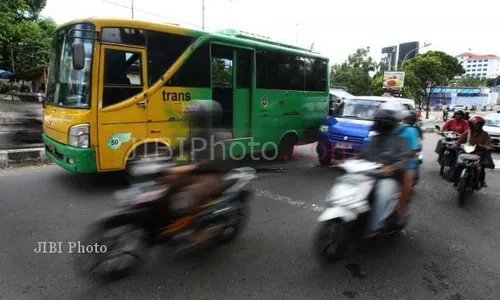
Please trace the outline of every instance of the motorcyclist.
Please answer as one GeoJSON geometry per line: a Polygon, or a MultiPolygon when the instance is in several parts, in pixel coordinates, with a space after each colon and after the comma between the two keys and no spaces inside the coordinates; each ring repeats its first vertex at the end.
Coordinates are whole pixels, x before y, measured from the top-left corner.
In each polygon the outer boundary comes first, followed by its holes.
{"type": "MultiPolygon", "coordinates": [[[[190,152],[196,157],[196,162],[192,164],[170,168],[166,172],[165,180],[170,184],[172,190],[177,195],[188,201],[188,205],[189,209],[197,209],[199,205],[218,193],[222,187],[222,176],[233,168],[235,161],[225,156],[224,148],[222,142],[229,137],[226,131],[214,128],[213,124],[222,117],[222,108],[219,103],[209,100],[199,100],[191,103],[185,114],[190,126],[190,137],[185,141],[181,141],[177,147],[171,151],[174,157],[185,152],[190,152]]],[[[209,238],[205,236],[200,238],[203,239],[209,238]]]]}
{"type": "MultiPolygon", "coordinates": [[[[458,110],[454,115],[452,118],[445,122],[440,131],[442,133],[446,131],[452,131],[458,134],[462,134],[468,130],[469,128],[469,123],[465,120],[464,119],[465,114],[462,110],[458,110]]],[[[437,143],[435,150],[435,151],[438,155],[438,162],[441,162],[442,153],[442,140],[440,139],[437,143]]]]}
{"type": "MultiPolygon", "coordinates": [[[[381,171],[382,178],[377,181],[375,193],[375,200],[372,207],[372,213],[371,220],[367,237],[370,238],[378,234],[384,225],[385,214],[388,208],[392,205],[396,205],[399,199],[400,183],[408,163],[408,147],[405,139],[393,133],[396,128],[400,119],[393,110],[382,107],[377,109],[374,115],[374,120],[373,131],[379,133],[372,137],[369,143],[364,147],[359,156],[362,159],[383,164],[384,166],[381,171]]],[[[398,209],[397,213],[399,217],[398,225],[401,226],[405,223],[404,212],[398,209]]]]}
{"type": "Polygon", "coordinates": [[[467,121],[465,120],[464,119],[465,114],[462,110],[458,110],[460,111],[455,112],[454,117],[447,121],[446,121],[442,127],[441,132],[442,133],[446,131],[453,131],[459,134],[461,134],[465,132],[469,129],[469,125],[467,121]]]}
{"type": "MultiPolygon", "coordinates": [[[[482,117],[478,116],[473,116],[469,121],[470,130],[460,135],[456,142],[456,146],[458,147],[463,144],[467,143],[471,145],[480,145],[484,147],[488,152],[492,150],[491,138],[487,132],[482,129],[486,121],[482,117]]],[[[494,168],[494,164],[491,157],[491,154],[489,153],[480,153],[483,155],[482,160],[482,165],[479,177],[479,179],[483,187],[487,187],[485,180],[485,167],[494,168]]],[[[460,174],[460,170],[457,168],[454,173],[454,186],[458,185],[458,181],[460,174]]]]}

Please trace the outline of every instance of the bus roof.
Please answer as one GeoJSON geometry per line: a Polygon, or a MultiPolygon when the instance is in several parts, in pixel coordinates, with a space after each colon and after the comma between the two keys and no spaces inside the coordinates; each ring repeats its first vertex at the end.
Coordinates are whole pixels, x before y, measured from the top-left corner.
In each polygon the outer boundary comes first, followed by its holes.
{"type": "Polygon", "coordinates": [[[76,19],[65,23],[58,26],[56,30],[60,29],[69,25],[80,23],[90,23],[94,24],[98,27],[124,27],[167,32],[195,37],[200,37],[206,34],[231,40],[240,44],[252,46],[272,50],[290,52],[294,52],[305,56],[323,58],[321,59],[329,60],[327,57],[308,49],[284,43],[281,43],[259,35],[231,29],[228,29],[216,32],[212,32],[204,31],[183,27],[177,24],[149,22],[132,19],[100,18],[88,18],[76,19]]]}

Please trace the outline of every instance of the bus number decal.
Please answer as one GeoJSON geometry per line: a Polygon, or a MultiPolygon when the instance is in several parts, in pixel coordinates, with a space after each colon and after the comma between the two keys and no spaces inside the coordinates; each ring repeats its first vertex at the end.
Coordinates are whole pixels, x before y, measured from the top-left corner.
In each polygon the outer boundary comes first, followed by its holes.
{"type": "Polygon", "coordinates": [[[108,140],[108,146],[109,148],[114,150],[119,148],[121,145],[121,144],[129,141],[131,137],[131,133],[121,133],[119,134],[115,134],[111,136],[108,140]]]}

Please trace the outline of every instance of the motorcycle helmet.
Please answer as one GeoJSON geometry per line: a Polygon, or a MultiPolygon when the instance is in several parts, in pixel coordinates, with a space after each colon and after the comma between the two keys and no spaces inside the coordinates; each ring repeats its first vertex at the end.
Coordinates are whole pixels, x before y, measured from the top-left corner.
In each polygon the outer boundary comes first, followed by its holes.
{"type": "Polygon", "coordinates": [[[481,132],[484,125],[485,125],[485,119],[479,116],[475,116],[469,119],[469,126],[472,132],[481,132]]]}
{"type": "Polygon", "coordinates": [[[373,120],[374,122],[372,129],[380,134],[384,134],[392,132],[394,130],[401,119],[398,112],[387,108],[388,107],[381,107],[376,110],[373,120]]]}
{"type": "Polygon", "coordinates": [[[405,112],[403,116],[403,120],[408,122],[411,125],[415,124],[417,121],[417,113],[415,111],[409,110],[405,112]]]}
{"type": "Polygon", "coordinates": [[[184,113],[185,118],[189,121],[191,128],[196,129],[202,129],[207,128],[211,126],[211,120],[214,121],[218,120],[222,115],[222,106],[218,102],[210,100],[195,100],[189,104],[184,113]]]}

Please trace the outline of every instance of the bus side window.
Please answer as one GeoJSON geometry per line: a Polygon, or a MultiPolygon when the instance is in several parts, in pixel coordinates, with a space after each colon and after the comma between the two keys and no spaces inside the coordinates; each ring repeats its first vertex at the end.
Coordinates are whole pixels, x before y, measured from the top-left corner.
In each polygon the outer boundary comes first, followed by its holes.
{"type": "Polygon", "coordinates": [[[102,107],[106,107],[118,103],[131,97],[143,91],[142,67],[141,60],[141,53],[137,52],[132,52],[110,49],[105,49],[104,85],[102,101],[102,107]]]}
{"type": "Polygon", "coordinates": [[[206,88],[210,88],[211,76],[211,70],[210,49],[209,44],[205,44],[196,50],[172,77],[166,84],[168,86],[189,87],[206,88]]]}

